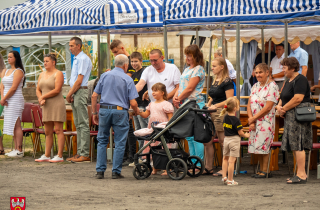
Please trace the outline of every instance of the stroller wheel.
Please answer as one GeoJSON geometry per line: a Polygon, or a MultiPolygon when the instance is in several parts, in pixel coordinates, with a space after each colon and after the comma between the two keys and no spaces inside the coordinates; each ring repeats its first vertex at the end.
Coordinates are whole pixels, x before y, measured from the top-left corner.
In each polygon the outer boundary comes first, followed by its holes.
{"type": "Polygon", "coordinates": [[[187,160],[187,164],[188,168],[187,175],[191,177],[197,177],[201,175],[203,173],[204,169],[204,165],[202,159],[197,156],[189,156],[187,160]]]}
{"type": "Polygon", "coordinates": [[[184,178],[186,176],[187,172],[187,165],[182,159],[178,158],[172,158],[168,163],[166,167],[166,170],[169,177],[174,180],[180,180],[184,178]]]}
{"type": "Polygon", "coordinates": [[[150,176],[151,172],[151,171],[147,165],[143,163],[139,163],[134,167],[133,171],[133,175],[136,179],[141,180],[142,180],[150,176]]]}

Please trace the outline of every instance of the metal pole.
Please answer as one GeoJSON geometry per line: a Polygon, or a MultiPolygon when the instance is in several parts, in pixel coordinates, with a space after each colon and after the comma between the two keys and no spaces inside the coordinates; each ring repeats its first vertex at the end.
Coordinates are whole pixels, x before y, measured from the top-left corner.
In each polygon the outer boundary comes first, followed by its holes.
{"type": "Polygon", "coordinates": [[[212,49],[212,38],[213,40],[212,35],[210,38],[210,42],[209,55],[208,68],[207,66],[208,71],[207,78],[207,84],[206,99],[207,104],[209,100],[208,99],[208,94],[210,83],[210,79],[211,79],[210,75],[211,69],[211,65],[212,49]]]}
{"type": "Polygon", "coordinates": [[[285,58],[289,57],[288,56],[288,21],[285,21],[285,29],[284,33],[285,39],[284,43],[285,49],[285,58]]]}
{"type": "MultiPolygon", "coordinates": [[[[240,102],[240,22],[238,21],[236,25],[236,74],[236,82],[237,80],[236,86],[236,90],[237,98],[240,102]]],[[[240,158],[237,158],[236,167],[236,174],[238,174],[240,170],[240,158]]],[[[240,113],[238,110],[237,115],[237,117],[240,118],[240,113]]]]}
{"type": "Polygon", "coordinates": [[[107,69],[111,69],[111,62],[110,57],[111,59],[110,46],[110,32],[108,28],[107,31],[107,69]]]}
{"type": "Polygon", "coordinates": [[[271,57],[271,42],[272,42],[270,38],[269,42],[268,51],[268,67],[270,67],[271,57]]]}
{"type": "Polygon", "coordinates": [[[98,62],[98,76],[100,79],[101,72],[102,74],[101,67],[101,60],[100,56],[101,58],[100,51],[100,30],[98,30],[97,33],[97,48],[98,52],[97,50],[98,62]]]}
{"type": "Polygon", "coordinates": [[[200,47],[199,44],[199,29],[200,28],[196,27],[196,44],[199,48],[200,47]]]}
{"type": "Polygon", "coordinates": [[[165,53],[164,51],[165,55],[165,62],[168,62],[168,50],[167,35],[167,26],[164,26],[164,49],[165,53]]]}
{"type": "MultiPolygon", "coordinates": [[[[244,61],[245,59],[244,72],[244,78],[248,80],[247,71],[248,66],[247,63],[248,58],[247,60],[247,54],[249,46],[250,45],[243,45],[244,49],[245,58],[244,61]]],[[[245,90],[245,96],[248,96],[248,85],[247,83],[243,83],[245,90]]]]}
{"type": "Polygon", "coordinates": [[[52,37],[51,32],[48,32],[48,42],[49,50],[49,54],[52,50],[52,37]]]}
{"type": "Polygon", "coordinates": [[[262,53],[262,63],[265,63],[265,53],[264,38],[264,29],[262,26],[261,31],[261,39],[262,53]]]}
{"type": "Polygon", "coordinates": [[[222,27],[222,50],[223,58],[226,58],[226,53],[225,38],[225,27],[222,27]]]}

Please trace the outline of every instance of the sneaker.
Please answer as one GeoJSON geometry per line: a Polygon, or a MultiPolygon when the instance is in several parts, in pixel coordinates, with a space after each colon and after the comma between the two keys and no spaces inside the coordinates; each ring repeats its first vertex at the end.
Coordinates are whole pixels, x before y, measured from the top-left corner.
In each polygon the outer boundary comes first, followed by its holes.
{"type": "Polygon", "coordinates": [[[7,156],[10,154],[12,154],[16,152],[18,152],[18,150],[15,150],[15,149],[9,152],[4,154],[7,156]]]}
{"type": "Polygon", "coordinates": [[[96,176],[95,174],[96,179],[103,179],[104,177],[104,172],[97,172],[96,176]]]}
{"type": "Polygon", "coordinates": [[[50,157],[46,157],[44,153],[39,159],[35,159],[35,162],[49,162],[50,161],[50,157]]]}
{"type": "Polygon", "coordinates": [[[9,157],[23,157],[24,155],[24,153],[19,151],[20,150],[16,150],[16,151],[7,155],[9,157]]]}
{"type": "MultiPolygon", "coordinates": [[[[129,164],[129,167],[134,167],[135,165],[135,163],[133,162],[129,164]]],[[[139,158],[139,163],[143,163],[144,162],[140,159],[139,158]]]]}
{"type": "Polygon", "coordinates": [[[122,163],[122,166],[127,166],[133,163],[134,165],[134,160],[131,159],[127,159],[126,161],[122,163]]]}
{"type": "Polygon", "coordinates": [[[72,159],[76,159],[80,157],[80,155],[76,154],[76,155],[70,158],[67,158],[66,161],[70,162],[74,160],[72,159]]]}
{"type": "Polygon", "coordinates": [[[90,160],[90,157],[81,156],[78,158],[76,158],[71,161],[72,162],[77,162],[75,163],[84,162],[90,162],[91,158],[90,160]]]}
{"type": "Polygon", "coordinates": [[[54,155],[54,158],[48,161],[52,163],[60,162],[64,162],[63,156],[61,159],[57,154],[55,157],[54,155]]]}

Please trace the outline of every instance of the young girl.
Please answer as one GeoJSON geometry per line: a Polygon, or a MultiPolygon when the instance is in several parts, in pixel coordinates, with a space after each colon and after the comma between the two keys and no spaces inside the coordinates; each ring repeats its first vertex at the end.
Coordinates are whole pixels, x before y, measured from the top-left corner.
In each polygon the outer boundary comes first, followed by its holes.
{"type": "Polygon", "coordinates": [[[225,136],[224,140],[223,157],[222,172],[224,177],[222,180],[224,184],[231,185],[238,185],[238,183],[233,180],[234,166],[236,159],[240,154],[240,142],[241,138],[239,137],[249,138],[251,134],[243,132],[243,128],[239,119],[235,116],[237,111],[240,109],[239,105],[239,101],[236,97],[232,97],[227,99],[226,104],[221,112],[220,116],[223,116],[227,111],[227,115],[225,115],[223,122],[224,132],[225,136]],[[226,175],[228,171],[228,178],[226,175]]]}
{"type": "MultiPolygon", "coordinates": [[[[152,91],[153,91],[152,95],[156,101],[151,103],[146,107],[146,111],[141,113],[140,114],[141,117],[146,118],[150,116],[148,124],[148,128],[151,128],[151,124],[152,122],[156,123],[167,122],[170,120],[173,115],[174,110],[173,105],[169,102],[167,100],[167,95],[166,86],[161,83],[157,83],[152,86],[152,91]]],[[[153,168],[153,172],[152,173],[153,175],[157,173],[158,169],[153,168]]],[[[146,148],[145,152],[149,152],[149,148],[146,148]]],[[[157,144],[156,142],[155,145],[151,144],[151,146],[156,146],[157,144]]],[[[167,175],[165,171],[162,175],[167,175]]],[[[145,140],[145,144],[147,143],[145,140]]]]}

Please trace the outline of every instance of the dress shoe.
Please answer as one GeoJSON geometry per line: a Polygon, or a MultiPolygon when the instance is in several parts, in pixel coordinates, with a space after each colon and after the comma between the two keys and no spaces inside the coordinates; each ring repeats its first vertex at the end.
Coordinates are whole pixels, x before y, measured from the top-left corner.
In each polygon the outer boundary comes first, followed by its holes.
{"type": "Polygon", "coordinates": [[[124,178],[123,174],[122,176],[121,173],[112,172],[112,179],[115,179],[124,178]]]}

